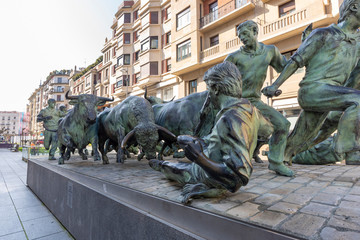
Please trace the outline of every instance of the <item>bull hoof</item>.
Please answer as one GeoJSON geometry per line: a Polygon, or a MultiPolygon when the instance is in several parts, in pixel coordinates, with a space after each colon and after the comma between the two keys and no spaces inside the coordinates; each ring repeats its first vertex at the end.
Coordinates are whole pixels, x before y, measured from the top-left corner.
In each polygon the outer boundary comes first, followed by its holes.
{"type": "Polygon", "coordinates": [[[83,155],[82,158],[82,160],[87,160],[88,159],[86,155],[83,155]]]}
{"type": "Polygon", "coordinates": [[[58,160],[58,164],[60,165],[64,164],[64,160],[61,156],[58,160]]]}

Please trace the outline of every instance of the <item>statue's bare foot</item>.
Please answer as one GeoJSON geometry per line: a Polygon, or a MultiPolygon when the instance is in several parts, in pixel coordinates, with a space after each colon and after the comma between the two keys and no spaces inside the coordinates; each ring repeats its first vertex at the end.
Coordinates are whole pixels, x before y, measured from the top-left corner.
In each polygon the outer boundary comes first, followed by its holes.
{"type": "Polygon", "coordinates": [[[53,156],[49,156],[48,160],[55,160],[57,159],[53,156]]]}
{"type": "Polygon", "coordinates": [[[187,184],[183,187],[183,191],[181,195],[182,197],[181,201],[184,205],[190,202],[192,198],[209,197],[209,198],[214,197],[218,197],[223,194],[228,190],[224,189],[211,188],[206,185],[202,183],[199,183],[195,184],[187,184]]]}
{"type": "Polygon", "coordinates": [[[284,176],[292,177],[294,176],[294,172],[289,168],[284,165],[283,163],[279,164],[276,164],[270,163],[268,167],[268,169],[274,171],[278,174],[284,176]]]}

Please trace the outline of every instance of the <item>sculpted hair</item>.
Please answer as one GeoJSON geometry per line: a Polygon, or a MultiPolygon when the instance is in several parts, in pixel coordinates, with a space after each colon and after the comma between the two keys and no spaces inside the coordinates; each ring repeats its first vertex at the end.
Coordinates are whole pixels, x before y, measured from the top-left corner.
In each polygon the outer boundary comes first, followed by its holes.
{"type": "Polygon", "coordinates": [[[253,22],[255,21],[249,20],[247,21],[246,21],[238,25],[237,30],[237,34],[239,37],[239,33],[241,29],[245,28],[253,30],[257,34],[258,34],[258,30],[259,31],[257,23],[253,22]]]}
{"type": "Polygon", "coordinates": [[[225,62],[218,64],[211,68],[205,73],[203,78],[209,88],[225,95],[241,98],[242,92],[242,80],[241,75],[237,67],[231,62],[225,61],[225,62]]]}
{"type": "Polygon", "coordinates": [[[52,101],[53,102],[55,103],[56,102],[55,99],[51,98],[49,99],[47,100],[49,101],[47,101],[49,105],[52,101]]]}
{"type": "Polygon", "coordinates": [[[360,4],[360,1],[358,0],[344,0],[340,7],[339,12],[339,16],[338,23],[339,23],[345,20],[348,16],[352,14],[352,10],[349,8],[353,5],[352,4],[356,3],[360,4]]]}

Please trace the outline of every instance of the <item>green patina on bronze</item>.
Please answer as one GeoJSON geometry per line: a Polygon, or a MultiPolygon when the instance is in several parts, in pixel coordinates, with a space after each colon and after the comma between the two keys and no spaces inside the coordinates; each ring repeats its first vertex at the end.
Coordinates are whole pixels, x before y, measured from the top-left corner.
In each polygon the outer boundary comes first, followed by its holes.
{"type": "Polygon", "coordinates": [[[279,50],[274,45],[266,45],[257,41],[258,27],[256,23],[252,21],[246,21],[238,26],[237,31],[238,36],[244,45],[238,50],[228,56],[225,60],[234,63],[240,72],[242,76],[243,85],[242,89],[243,93],[242,97],[248,99],[272,124],[274,128],[274,131],[269,141],[269,151],[268,155],[269,163],[269,169],[273,170],[281,175],[289,176],[293,176],[293,172],[283,164],[284,154],[288,132],[290,125],[289,121],[280,113],[273,108],[261,101],[261,89],[266,78],[266,74],[269,66],[272,66],[277,72],[281,72],[287,63],[286,58],[280,54],[279,50]]]}
{"type": "Polygon", "coordinates": [[[174,163],[166,161],[150,160],[150,166],[154,169],[160,171],[168,178],[176,181],[184,185],[182,196],[183,203],[189,202],[189,199],[202,196],[207,197],[214,197],[226,191],[235,192],[242,186],[247,184],[252,172],[251,158],[256,146],[258,135],[264,137],[268,137],[273,130],[271,125],[250,103],[247,99],[241,98],[241,75],[235,65],[229,62],[225,62],[215,66],[207,71],[204,76],[204,80],[208,87],[209,91],[207,103],[203,109],[202,115],[209,112],[207,108],[214,112],[216,117],[211,120],[203,117],[206,121],[201,127],[205,129],[211,129],[208,135],[200,138],[184,135],[178,136],[178,143],[184,149],[186,157],[194,163],[174,163]]]}
{"type": "Polygon", "coordinates": [[[45,129],[44,134],[44,146],[46,150],[50,149],[49,154],[49,160],[56,160],[56,158],[54,157],[56,150],[58,146],[58,138],[57,136],[58,122],[61,117],[65,116],[65,114],[61,111],[55,108],[56,103],[55,99],[49,99],[48,102],[48,107],[44,109],[41,110],[37,117],[37,122],[43,122],[43,125],[45,129]]]}
{"type": "Polygon", "coordinates": [[[300,152],[309,149],[313,144],[312,140],[316,137],[321,127],[327,116],[329,111],[341,111],[343,113],[339,120],[338,129],[338,133],[334,140],[334,149],[337,154],[342,154],[360,150],[360,128],[357,127],[360,119],[360,91],[355,89],[350,88],[343,86],[353,71],[357,71],[360,52],[359,34],[357,30],[360,26],[360,0],[345,0],[340,7],[340,16],[338,24],[334,24],[328,27],[316,29],[304,41],[288,63],[283,71],[273,85],[263,89],[263,93],[268,96],[274,96],[276,92],[283,82],[289,78],[299,67],[306,66],[306,75],[300,83],[300,88],[298,94],[298,101],[303,110],[296,124],[294,129],[289,136],[285,152],[285,160],[291,162],[291,157],[300,152]]]}

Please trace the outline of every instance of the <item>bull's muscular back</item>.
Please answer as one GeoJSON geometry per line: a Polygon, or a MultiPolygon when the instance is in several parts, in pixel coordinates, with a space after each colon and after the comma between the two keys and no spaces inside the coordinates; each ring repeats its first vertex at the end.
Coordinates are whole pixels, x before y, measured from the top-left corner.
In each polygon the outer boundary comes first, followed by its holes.
{"type": "Polygon", "coordinates": [[[116,141],[116,134],[121,127],[125,130],[124,134],[126,134],[132,130],[138,125],[144,122],[148,123],[149,122],[154,122],[154,114],[151,106],[149,102],[145,99],[140,97],[134,96],[130,96],[113,108],[105,119],[104,124],[106,127],[106,133],[112,138],[116,141]]]}
{"type": "Polygon", "coordinates": [[[158,104],[154,105],[153,108],[155,115],[155,123],[161,126],[166,128],[173,133],[178,136],[178,135],[189,134],[192,136],[199,121],[200,115],[200,111],[207,97],[208,91],[203,92],[191,94],[185,97],[168,103],[158,104]]]}

